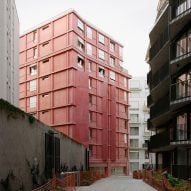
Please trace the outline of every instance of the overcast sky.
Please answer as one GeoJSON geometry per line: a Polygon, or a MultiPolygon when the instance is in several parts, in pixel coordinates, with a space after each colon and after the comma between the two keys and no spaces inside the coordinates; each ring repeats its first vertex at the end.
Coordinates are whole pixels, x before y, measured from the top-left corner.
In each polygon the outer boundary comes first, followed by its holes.
{"type": "Polygon", "coordinates": [[[147,64],[145,62],[145,56],[149,41],[149,33],[153,26],[156,15],[156,11],[158,0],[15,0],[19,17],[20,23],[20,30],[21,34],[25,31],[50,18],[62,12],[71,8],[76,10],[80,15],[95,26],[101,29],[105,32],[124,45],[124,58],[125,66],[128,70],[130,75],[135,76],[146,76],[149,69],[147,64]]]}

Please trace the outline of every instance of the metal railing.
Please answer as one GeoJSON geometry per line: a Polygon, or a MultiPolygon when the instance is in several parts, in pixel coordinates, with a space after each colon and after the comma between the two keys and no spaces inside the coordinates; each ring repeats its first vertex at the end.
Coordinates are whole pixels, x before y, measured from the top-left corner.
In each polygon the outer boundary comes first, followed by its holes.
{"type": "Polygon", "coordinates": [[[88,185],[89,185],[99,179],[106,177],[106,174],[94,171],[85,171],[81,172],[79,171],[76,171],[72,172],[66,172],[60,173],[60,175],[59,176],[55,176],[45,184],[39,187],[32,190],[33,191],[52,191],[58,189],[66,191],[76,191],[76,187],[83,185],[83,186],[88,185]]]}
{"type": "Polygon", "coordinates": [[[160,35],[159,37],[153,45],[151,46],[149,54],[150,56],[151,61],[156,55],[157,55],[160,50],[165,44],[168,40],[169,38],[169,31],[168,26],[160,35]]]}
{"type": "Polygon", "coordinates": [[[185,0],[184,2],[179,0],[171,0],[171,8],[172,6],[171,11],[172,9],[171,16],[171,20],[176,19],[174,18],[180,17],[187,12],[189,12],[191,9],[191,0],[185,0]]]}
{"type": "Polygon", "coordinates": [[[186,98],[191,97],[191,81],[189,78],[189,80],[177,82],[177,83],[171,85],[171,101],[181,100],[182,99],[186,98]]]}
{"type": "Polygon", "coordinates": [[[156,149],[166,146],[170,145],[170,135],[169,131],[164,131],[164,132],[156,134],[156,135],[150,137],[150,141],[148,143],[148,148],[149,150],[156,149]]]}
{"type": "Polygon", "coordinates": [[[163,114],[163,113],[167,113],[165,112],[169,111],[170,106],[170,102],[169,95],[168,95],[164,97],[158,102],[153,106],[150,108],[150,118],[153,119],[163,114]]]}
{"type": "Polygon", "coordinates": [[[161,82],[169,75],[169,64],[168,62],[164,64],[152,77],[152,88],[154,88],[161,82]]]}
{"type": "MultiPolygon", "coordinates": [[[[185,36],[185,42],[188,42],[186,43],[181,43],[180,40],[175,42],[171,44],[170,49],[170,53],[171,51],[170,56],[171,62],[173,63],[182,59],[189,57],[191,53],[191,50],[189,46],[190,42],[190,40],[187,33],[184,33],[188,36],[185,36]],[[184,48],[183,45],[180,44],[184,44],[185,46],[184,48]]],[[[183,40],[182,38],[181,40],[183,40]]]]}

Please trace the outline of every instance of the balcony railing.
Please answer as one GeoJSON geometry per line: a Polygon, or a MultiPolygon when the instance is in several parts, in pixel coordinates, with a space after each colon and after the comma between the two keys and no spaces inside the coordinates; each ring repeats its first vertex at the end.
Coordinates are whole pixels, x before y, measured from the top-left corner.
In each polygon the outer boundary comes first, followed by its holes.
{"type": "Polygon", "coordinates": [[[172,102],[175,101],[181,100],[187,98],[191,98],[191,79],[185,81],[181,81],[177,83],[171,85],[171,100],[172,102]]]}
{"type": "Polygon", "coordinates": [[[170,104],[169,95],[168,95],[164,97],[158,102],[153,106],[150,108],[150,118],[152,119],[157,117],[162,114],[167,112],[168,110],[169,112],[170,104]]]}
{"type": "Polygon", "coordinates": [[[160,50],[165,44],[168,40],[169,38],[169,33],[168,26],[160,35],[158,39],[159,40],[155,40],[157,41],[151,46],[149,56],[150,54],[150,59],[153,59],[160,50]]]}
{"type": "Polygon", "coordinates": [[[147,96],[147,105],[148,107],[152,105],[153,104],[153,100],[151,95],[147,96]]]}
{"type": "Polygon", "coordinates": [[[188,31],[183,34],[181,38],[178,38],[180,39],[176,41],[171,44],[170,50],[170,54],[171,64],[173,63],[189,57],[191,56],[191,43],[190,43],[191,41],[189,35],[190,37],[190,32],[188,31]]]}
{"type": "Polygon", "coordinates": [[[150,89],[151,89],[152,85],[151,87],[152,80],[151,76],[152,78],[152,72],[150,70],[147,74],[147,83],[150,89]]]}
{"type": "Polygon", "coordinates": [[[152,77],[152,88],[156,87],[159,83],[165,79],[169,74],[169,63],[165,63],[152,77]]]}
{"type": "Polygon", "coordinates": [[[171,20],[175,19],[176,18],[180,17],[190,11],[191,11],[191,0],[179,1],[181,0],[171,0],[171,11],[172,9],[171,16],[171,20]]]}
{"type": "Polygon", "coordinates": [[[153,126],[150,119],[148,119],[147,122],[147,129],[150,130],[154,127],[153,126]]]}
{"type": "Polygon", "coordinates": [[[169,131],[165,131],[163,132],[150,137],[150,142],[149,140],[148,146],[149,150],[158,149],[162,147],[170,145],[170,135],[169,131]]]}
{"type": "Polygon", "coordinates": [[[163,12],[166,7],[169,3],[169,1],[168,0],[165,0],[161,1],[160,7],[159,7],[157,15],[157,20],[163,12]]]}

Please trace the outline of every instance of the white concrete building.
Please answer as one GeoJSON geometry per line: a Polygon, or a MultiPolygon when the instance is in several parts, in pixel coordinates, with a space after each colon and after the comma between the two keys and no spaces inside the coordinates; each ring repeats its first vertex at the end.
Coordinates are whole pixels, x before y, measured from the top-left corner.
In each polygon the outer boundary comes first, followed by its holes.
{"type": "Polygon", "coordinates": [[[4,98],[3,99],[8,101],[14,105],[18,106],[18,57],[19,35],[19,22],[16,8],[14,0],[0,0],[0,98],[4,98]]]}
{"type": "Polygon", "coordinates": [[[152,132],[148,131],[147,128],[147,120],[149,117],[149,110],[147,107],[147,97],[149,93],[149,88],[148,90],[147,84],[146,77],[134,77],[134,78],[130,80],[130,93],[129,102],[130,106],[129,115],[130,120],[129,123],[129,133],[130,147],[129,154],[130,170],[130,174],[135,170],[142,170],[142,169],[144,165],[152,164],[156,161],[153,154],[148,154],[147,145],[147,144],[152,132]]]}

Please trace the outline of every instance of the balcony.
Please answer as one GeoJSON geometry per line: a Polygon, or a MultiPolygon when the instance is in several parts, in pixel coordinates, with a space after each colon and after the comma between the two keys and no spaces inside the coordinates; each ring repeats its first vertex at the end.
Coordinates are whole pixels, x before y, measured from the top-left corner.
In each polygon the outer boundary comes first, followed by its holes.
{"type": "Polygon", "coordinates": [[[149,151],[158,151],[162,150],[167,149],[167,148],[170,144],[170,135],[169,131],[165,131],[163,132],[162,132],[153,136],[150,137],[150,142],[149,140],[148,147],[149,151]]]}
{"type": "Polygon", "coordinates": [[[171,37],[172,39],[181,31],[184,26],[188,24],[191,19],[191,0],[180,1],[176,0],[171,0],[170,7],[171,5],[171,20],[170,24],[171,30],[171,37]]]}
{"type": "Polygon", "coordinates": [[[147,122],[147,129],[149,130],[153,129],[153,126],[150,119],[148,119],[147,122]]]}
{"type": "Polygon", "coordinates": [[[171,85],[171,106],[179,105],[181,107],[187,104],[191,101],[191,80],[187,80],[185,81],[181,81],[177,83],[171,85]]]}
{"type": "Polygon", "coordinates": [[[171,59],[170,65],[172,74],[173,74],[180,70],[184,67],[190,63],[191,55],[191,47],[187,45],[189,44],[185,42],[189,41],[188,40],[188,39],[186,36],[184,39],[180,39],[179,41],[172,43],[170,52],[171,56],[170,55],[171,59]],[[184,43],[185,45],[186,46],[182,46],[181,43],[184,43]]]}
{"type": "Polygon", "coordinates": [[[152,106],[153,102],[152,96],[150,95],[148,96],[147,97],[147,105],[148,107],[152,106]]]}
{"type": "Polygon", "coordinates": [[[161,83],[167,76],[168,78],[169,72],[169,63],[165,63],[152,77],[152,87],[151,89],[155,88],[155,87],[161,83]]]}
{"type": "Polygon", "coordinates": [[[150,89],[152,88],[152,72],[150,70],[149,73],[147,75],[147,83],[150,89]]]}
{"type": "Polygon", "coordinates": [[[172,137],[171,140],[170,144],[173,145],[180,146],[184,146],[191,145],[191,139],[189,131],[188,133],[189,128],[189,124],[188,126],[185,122],[184,124],[177,124],[176,127],[176,131],[174,128],[173,136],[170,137],[172,137]]]}
{"type": "Polygon", "coordinates": [[[170,108],[170,104],[169,95],[166,96],[159,100],[159,102],[158,102],[153,106],[150,108],[150,118],[153,119],[160,116],[161,115],[162,115],[167,112],[168,112],[170,108]]]}
{"type": "Polygon", "coordinates": [[[165,45],[169,38],[169,33],[168,26],[159,36],[159,37],[155,43],[151,46],[149,54],[150,56],[150,60],[152,60],[159,52],[161,48],[165,45]]]}

